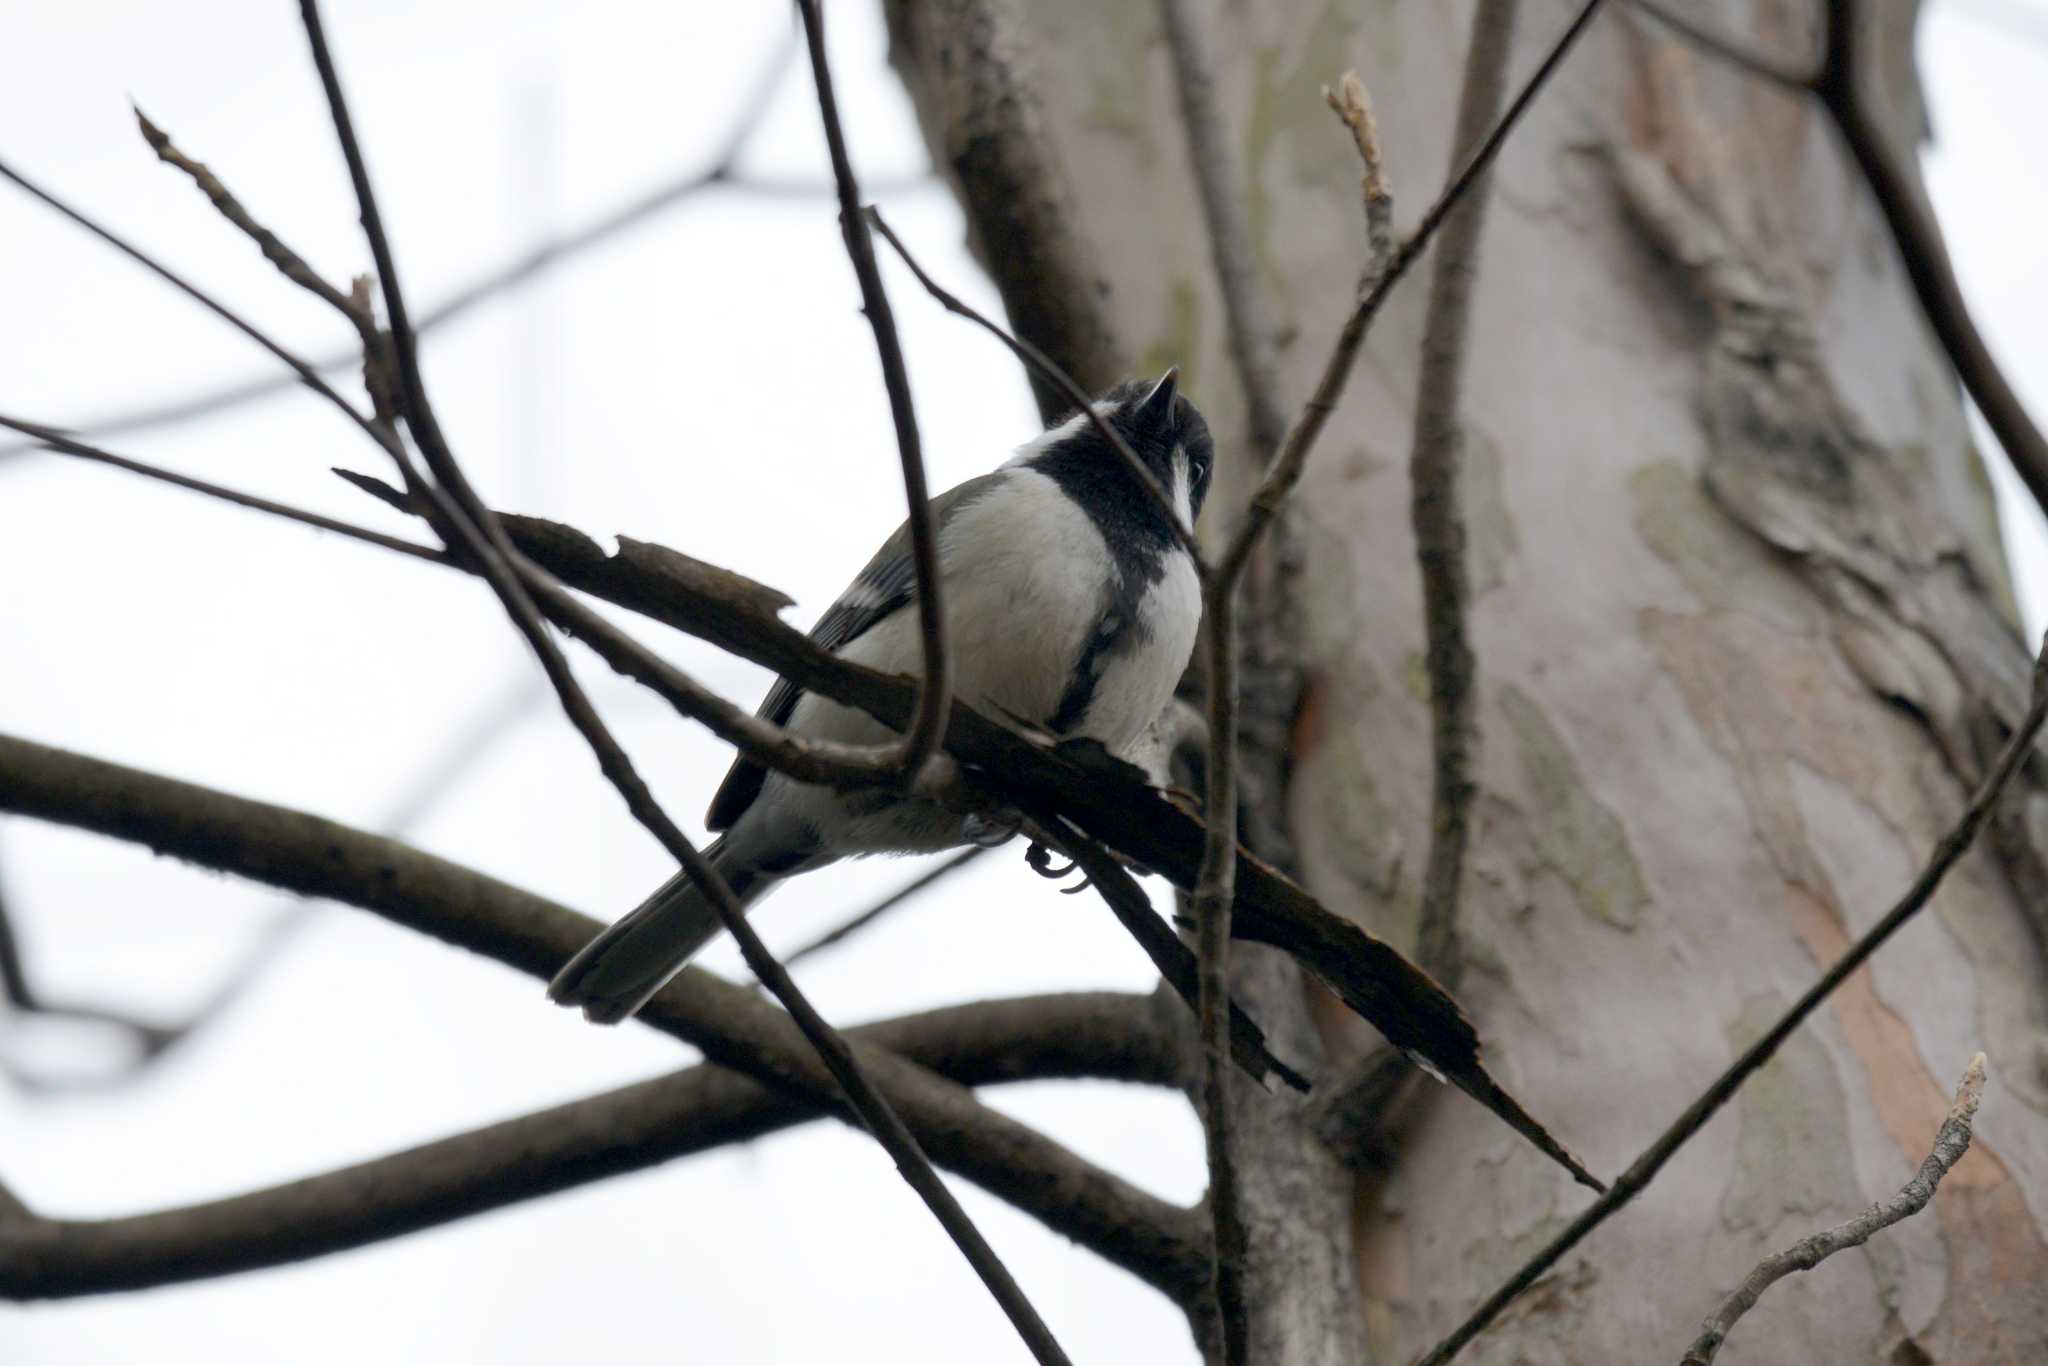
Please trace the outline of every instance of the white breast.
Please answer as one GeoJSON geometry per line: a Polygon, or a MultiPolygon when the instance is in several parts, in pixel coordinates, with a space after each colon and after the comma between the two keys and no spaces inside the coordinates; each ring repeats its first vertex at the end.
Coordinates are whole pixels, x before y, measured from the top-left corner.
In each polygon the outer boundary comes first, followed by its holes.
{"type": "MultiPolygon", "coordinates": [[[[940,554],[955,696],[977,708],[1042,721],[1055,712],[1075,663],[1093,630],[1103,605],[1103,586],[1113,571],[1107,546],[1095,525],[1048,477],[1027,469],[1008,469],[1001,486],[953,515],[941,535],[940,554]]],[[[916,674],[921,669],[921,643],[915,610],[897,611],[844,648],[843,657],[881,671],[916,674]]],[[[800,732],[851,742],[875,742],[889,733],[863,714],[806,694],[791,721],[800,732]]]]}
{"type": "Polygon", "coordinates": [[[1151,626],[1151,638],[1130,649],[1113,653],[1097,686],[1095,697],[1081,727],[1082,732],[1101,740],[1113,752],[1128,758],[1170,699],[1192,652],[1201,613],[1200,587],[1192,564],[1185,555],[1169,555],[1163,579],[1149,586],[1142,601],[1141,619],[1151,626]]]}
{"type": "Polygon", "coordinates": [[[1095,524],[1048,476],[1026,469],[1012,469],[1000,490],[954,516],[942,537],[946,600],[957,694],[972,705],[985,701],[1027,719],[1044,720],[1053,714],[1104,606],[1104,588],[1114,570],[1108,548],[1095,524]]]}

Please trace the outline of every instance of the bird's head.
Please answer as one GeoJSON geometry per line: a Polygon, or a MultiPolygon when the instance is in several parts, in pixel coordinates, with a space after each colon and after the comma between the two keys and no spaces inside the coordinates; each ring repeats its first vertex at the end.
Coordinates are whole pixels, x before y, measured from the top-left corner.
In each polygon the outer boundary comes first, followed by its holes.
{"type": "MultiPolygon", "coordinates": [[[[1195,405],[1178,391],[1179,372],[1176,366],[1157,379],[1126,381],[1110,389],[1092,404],[1095,412],[1117,431],[1158,481],[1191,526],[1205,499],[1214,466],[1214,446],[1207,423],[1195,405]]],[[[1130,477],[1119,455],[1086,413],[1075,411],[1019,452],[1020,462],[1058,475],[1070,488],[1085,489],[1087,497],[1112,499],[1129,505],[1134,515],[1149,515],[1152,506],[1144,490],[1130,477]]]]}

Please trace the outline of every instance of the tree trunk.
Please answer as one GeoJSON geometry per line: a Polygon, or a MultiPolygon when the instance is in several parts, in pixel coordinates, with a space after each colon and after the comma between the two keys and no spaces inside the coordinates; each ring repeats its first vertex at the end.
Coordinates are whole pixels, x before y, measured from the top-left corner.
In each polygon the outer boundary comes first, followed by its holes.
{"type": "MultiPolygon", "coordinates": [[[[1494,176],[1465,361],[1463,498],[1479,663],[1479,789],[1458,925],[1462,996],[1503,1080],[1603,1172],[1616,1172],[1890,902],[1959,807],[2026,695],[2027,655],[2013,623],[1988,486],[1898,257],[1824,118],[1802,99],[1762,87],[1612,5],[1516,135],[1494,176]]],[[[1931,910],[1845,988],[1644,1195],[1578,1249],[1471,1350],[1468,1360],[1557,1362],[1675,1360],[1714,1304],[1763,1255],[1896,1189],[1925,1155],[1968,1056],[1989,1055],[1990,1077],[1975,1146],[1945,1183],[1930,1213],[1779,1287],[1738,1328],[1722,1360],[2037,1362],[2048,1358],[2048,1036],[2043,1036],[2041,831],[2048,794],[2022,790],[1931,910]]],[[[1036,156],[1071,209],[1050,282],[1096,281],[1043,313],[1077,336],[1106,325],[1131,373],[1182,365],[1186,387],[1212,416],[1227,472],[1210,503],[1212,531],[1242,507],[1245,404],[1231,367],[1159,18],[1150,5],[1038,0],[890,0],[899,62],[1015,315],[1032,275],[990,223],[1005,211],[983,189],[1003,127],[1036,156]],[[958,82],[974,78],[976,54],[946,47],[945,27],[967,13],[1011,28],[1031,119],[960,136],[958,82]]],[[[1282,681],[1281,723],[1261,730],[1248,700],[1248,822],[1326,903],[1412,945],[1429,834],[1430,717],[1405,473],[1427,287],[1411,281],[1380,317],[1263,580],[1287,605],[1265,613],[1253,690],[1282,681]]],[[[1403,1082],[1377,1091],[1336,1126],[1370,1172],[1353,1185],[1308,1138],[1308,1112],[1246,1096],[1254,1286],[1288,1287],[1258,1362],[1401,1361],[1428,1347],[1582,1205],[1583,1193],[1463,1097],[1403,1082]]],[[[1432,0],[1215,0],[1199,6],[1216,56],[1225,124],[1246,186],[1259,283],[1280,330],[1282,407],[1299,405],[1350,301],[1363,256],[1358,164],[1318,92],[1355,66],[1373,95],[1397,196],[1397,223],[1411,225],[1444,181],[1471,7],[1432,0]]],[[[1883,89],[1901,145],[1920,136],[1909,5],[1883,6],[1883,89]]],[[[1716,7],[1707,14],[1761,49],[1796,54],[1813,40],[1791,0],[1716,7]]],[[[1561,0],[1522,5],[1512,80],[1518,83],[1570,16],[1561,0]]],[[[1300,978],[1262,963],[1247,985],[1254,1008],[1286,1040],[1300,978]]],[[[1324,1091],[1374,1043],[1358,1024],[1313,999],[1330,1063],[1324,1091]]]]}

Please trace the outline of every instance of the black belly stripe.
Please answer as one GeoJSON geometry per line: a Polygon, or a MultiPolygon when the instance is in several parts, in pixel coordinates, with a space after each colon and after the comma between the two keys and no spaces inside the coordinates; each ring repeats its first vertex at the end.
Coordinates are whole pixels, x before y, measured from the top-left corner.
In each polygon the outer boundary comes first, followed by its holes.
{"type": "Polygon", "coordinates": [[[1068,735],[1080,725],[1095,697],[1099,683],[1108,663],[1108,655],[1128,638],[1132,614],[1121,605],[1113,603],[1100,617],[1087,645],[1075,664],[1073,673],[1056,709],[1046,725],[1056,734],[1068,735]]]}

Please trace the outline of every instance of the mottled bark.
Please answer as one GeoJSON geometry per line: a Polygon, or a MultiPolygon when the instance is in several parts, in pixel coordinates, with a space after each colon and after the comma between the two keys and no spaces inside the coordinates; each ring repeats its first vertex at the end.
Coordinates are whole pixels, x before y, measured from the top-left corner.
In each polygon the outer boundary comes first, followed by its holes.
{"type": "MultiPolygon", "coordinates": [[[[1668,33],[1615,12],[1605,18],[1497,167],[1466,356],[1463,484],[1483,748],[1462,917],[1463,999],[1478,1012],[1504,1080],[1546,1114],[1569,1114],[1596,1170],[1618,1170],[1887,903],[1948,824],[2025,700],[2028,655],[2014,628],[1989,494],[1955,392],[1868,193],[1818,110],[1696,55],[1668,33]]],[[[1759,1302],[1722,1360],[2023,1361],[2048,1357],[2048,1110],[2040,932],[2048,785],[2012,796],[1992,848],[1970,855],[1926,919],[1861,973],[1654,1185],[1471,1347],[1474,1362],[1674,1359],[1699,1322],[1766,1253],[1900,1188],[1947,1111],[1949,1082],[1979,1048],[1991,1064],[1977,1140],[1926,1213],[1759,1302]]],[[[1411,284],[1388,307],[1304,485],[1277,583],[1291,596],[1257,646],[1284,702],[1247,733],[1249,773],[1285,782],[1274,852],[1319,898],[1412,947],[1428,828],[1431,755],[1405,476],[1425,291],[1411,284]]],[[[1363,256],[1354,155],[1318,90],[1355,65],[1372,91],[1403,220],[1425,206],[1446,164],[1471,5],[1356,0],[1195,4],[1216,56],[1215,89],[1237,147],[1265,310],[1280,332],[1279,386],[1298,402],[1337,328],[1363,256]]],[[[1402,1361],[1429,1345],[1579,1207],[1583,1197],[1483,1116],[1430,1088],[1417,1095],[1354,1195],[1355,1299],[1326,1290],[1352,1249],[1327,1239],[1329,1174],[1262,1194],[1303,1221],[1264,1254],[1283,1316],[1263,1362],[1334,1361],[1359,1320],[1377,1361],[1402,1361]]],[[[1057,172],[1112,291],[1114,327],[1143,368],[1177,363],[1220,434],[1246,431],[1155,8],[1051,0],[1019,9],[1057,172]]],[[[1889,55],[1871,70],[1897,138],[1921,134],[1905,4],[1879,7],[1889,55]]],[[[1757,0],[1712,10],[1724,31],[1772,52],[1811,52],[1804,4],[1757,0]]],[[[1564,4],[1529,2],[1516,35],[1518,76],[1569,16],[1564,4]]],[[[1300,1125],[1241,1124],[1246,1149],[1296,1161],[1300,1125]]],[[[1315,1010],[1334,1067],[1369,1044],[1339,1010],[1315,1010]]],[[[1252,471],[1227,465],[1210,508],[1237,509],[1252,471]]],[[[1247,980],[1248,1004],[1283,1048],[1286,1017],[1247,980]]]]}

